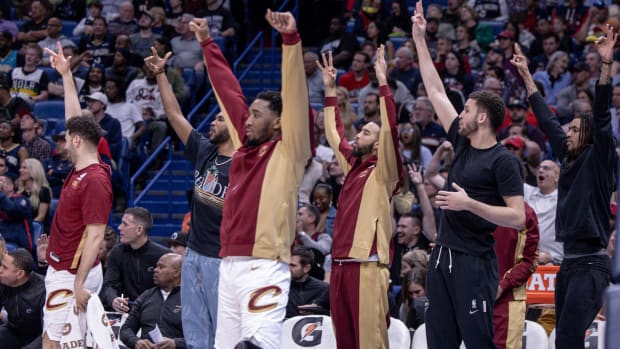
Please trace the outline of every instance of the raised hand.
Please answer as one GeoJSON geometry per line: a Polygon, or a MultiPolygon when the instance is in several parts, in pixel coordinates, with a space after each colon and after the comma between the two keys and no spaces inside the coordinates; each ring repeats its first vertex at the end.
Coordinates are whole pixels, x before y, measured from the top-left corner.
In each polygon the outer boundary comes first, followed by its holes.
{"type": "Polygon", "coordinates": [[[144,59],[146,65],[153,73],[157,73],[162,71],[165,67],[168,60],[172,54],[172,52],[167,52],[163,58],[159,57],[157,50],[153,47],[151,47],[151,51],[152,55],[144,59]]]}
{"type": "Polygon", "coordinates": [[[199,18],[194,18],[189,24],[189,30],[194,32],[196,38],[199,43],[202,42],[210,37],[210,33],[207,19],[199,18]]]}
{"type": "Polygon", "coordinates": [[[617,40],[618,34],[615,32],[613,27],[607,24],[603,28],[603,35],[596,40],[595,45],[596,48],[603,61],[611,62],[613,59],[614,48],[617,40]]]}
{"type": "Polygon", "coordinates": [[[63,75],[71,72],[70,62],[71,56],[65,58],[63,51],[61,43],[57,41],[57,46],[58,54],[52,50],[48,48],[43,48],[50,56],[50,65],[57,70],[59,74],[63,75]]]}
{"type": "Polygon", "coordinates": [[[291,34],[297,32],[296,22],[294,16],[289,12],[273,12],[269,9],[268,9],[265,17],[268,23],[277,31],[282,34],[291,34]]]}
{"type": "Polygon", "coordinates": [[[316,63],[319,70],[321,71],[324,85],[327,93],[327,89],[333,90],[335,96],[336,79],[337,73],[336,69],[333,65],[333,56],[331,50],[326,54],[322,52],[322,64],[317,59],[316,63]]]}
{"type": "Polygon", "coordinates": [[[387,85],[387,65],[385,57],[385,46],[382,44],[377,50],[376,56],[376,60],[374,66],[377,80],[380,86],[387,85]]]}
{"type": "Polygon", "coordinates": [[[414,39],[425,40],[426,28],[427,22],[424,16],[422,1],[420,0],[416,3],[416,7],[413,14],[411,18],[412,24],[412,35],[414,39]]]}
{"type": "Polygon", "coordinates": [[[517,68],[519,72],[522,77],[524,76],[524,73],[529,73],[527,58],[524,56],[520,47],[516,42],[514,45],[514,52],[513,57],[510,61],[512,65],[513,65],[517,68]]]}
{"type": "Polygon", "coordinates": [[[424,181],[422,173],[422,166],[419,166],[415,164],[409,164],[407,165],[408,171],[408,173],[411,180],[414,185],[418,185],[423,184],[424,181]]]}

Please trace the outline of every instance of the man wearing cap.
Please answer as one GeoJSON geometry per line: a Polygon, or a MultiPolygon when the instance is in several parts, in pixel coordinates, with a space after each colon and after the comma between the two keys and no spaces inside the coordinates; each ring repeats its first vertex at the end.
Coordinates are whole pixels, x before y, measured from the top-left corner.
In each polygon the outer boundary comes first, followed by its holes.
{"type": "Polygon", "coordinates": [[[165,240],[166,243],[172,252],[184,256],[186,251],[188,235],[186,233],[178,232],[174,232],[171,237],[165,240]]]}
{"type": "Polygon", "coordinates": [[[523,128],[522,133],[537,144],[542,151],[546,150],[545,137],[541,130],[531,122],[535,121],[535,117],[531,115],[532,121],[528,116],[528,106],[522,99],[514,98],[510,100],[507,106],[509,113],[510,124],[500,129],[499,135],[498,139],[503,140],[509,136],[509,131],[512,126],[520,126],[523,128]]]}
{"type": "Polygon", "coordinates": [[[152,30],[154,19],[153,15],[147,11],[142,11],[139,18],[138,22],[139,32],[130,35],[130,38],[132,46],[132,52],[142,57],[146,57],[150,55],[150,48],[154,43],[156,39],[160,37],[160,35],[153,33],[152,30]]]}
{"type": "Polygon", "coordinates": [[[144,121],[138,108],[135,104],[127,103],[124,98],[124,94],[125,86],[122,80],[118,78],[107,79],[104,90],[109,102],[106,109],[107,113],[120,122],[122,135],[129,140],[131,144],[135,144],[138,140],[145,130],[144,121]]]}
{"type": "Polygon", "coordinates": [[[586,63],[578,60],[570,69],[573,83],[560,91],[556,97],[557,104],[556,105],[556,110],[561,121],[568,120],[573,117],[573,109],[570,104],[577,99],[577,91],[582,90],[588,90],[593,93],[593,87],[592,82],[590,79],[590,69],[586,63]]]}
{"type": "Polygon", "coordinates": [[[60,198],[61,191],[64,180],[73,167],[69,159],[66,147],[65,130],[52,136],[52,138],[56,144],[56,146],[52,153],[51,158],[46,163],[44,167],[46,172],[46,177],[52,191],[54,198],[60,198]]]}
{"type": "MultiPolygon", "coordinates": [[[[57,46],[57,42],[60,42],[62,46],[75,45],[75,43],[62,34],[62,28],[63,24],[61,19],[57,17],[52,17],[48,19],[47,29],[47,37],[37,43],[43,49],[47,48],[51,50],[55,49],[57,46]]],[[[41,61],[41,65],[48,66],[50,65],[49,54],[43,50],[43,56],[41,61]]]]}
{"type": "Polygon", "coordinates": [[[108,101],[106,95],[100,92],[95,92],[85,97],[87,104],[87,109],[91,111],[104,132],[104,137],[108,142],[112,156],[115,161],[119,159],[122,142],[121,126],[119,121],[106,113],[106,108],[108,101]]]}
{"type": "Polygon", "coordinates": [[[0,34],[0,73],[7,73],[17,66],[17,62],[18,54],[17,50],[12,50],[12,45],[13,35],[8,31],[2,31],[0,34]]]}
{"type": "Polygon", "coordinates": [[[132,61],[132,54],[128,48],[121,47],[117,47],[113,57],[113,61],[112,66],[106,68],[105,73],[106,79],[120,79],[124,82],[124,86],[128,86],[137,76],[140,70],[129,63],[132,61]]]}

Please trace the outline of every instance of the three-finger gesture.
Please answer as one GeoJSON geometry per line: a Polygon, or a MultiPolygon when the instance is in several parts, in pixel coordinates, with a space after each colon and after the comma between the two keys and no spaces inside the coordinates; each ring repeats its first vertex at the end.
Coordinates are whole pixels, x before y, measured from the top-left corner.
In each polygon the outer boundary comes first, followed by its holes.
{"type": "Polygon", "coordinates": [[[57,48],[58,52],[57,53],[52,50],[48,48],[43,48],[50,56],[50,65],[57,70],[59,74],[63,75],[71,72],[70,62],[71,56],[65,58],[63,51],[61,43],[57,41],[57,48]]]}
{"type": "Polygon", "coordinates": [[[421,0],[419,0],[416,5],[413,15],[411,18],[412,24],[412,35],[414,39],[425,40],[427,20],[424,17],[423,5],[421,0]]]}
{"type": "Polygon", "coordinates": [[[337,72],[336,68],[333,65],[333,56],[331,50],[327,54],[323,52],[322,54],[322,64],[317,59],[316,63],[319,70],[321,71],[324,85],[326,90],[329,89],[335,89],[337,72]]]}
{"type": "Polygon", "coordinates": [[[297,32],[296,22],[294,16],[289,12],[274,12],[268,9],[265,17],[268,23],[277,31],[282,34],[291,34],[297,32]]]}
{"type": "Polygon", "coordinates": [[[162,71],[165,67],[168,60],[172,54],[172,52],[167,52],[163,58],[158,56],[157,50],[153,47],[151,47],[151,51],[152,55],[144,59],[146,65],[153,73],[157,73],[162,71]]]}
{"type": "Polygon", "coordinates": [[[408,164],[407,167],[409,176],[413,184],[417,186],[418,185],[423,184],[424,181],[422,173],[422,166],[414,164],[408,164]]]}
{"type": "Polygon", "coordinates": [[[375,71],[377,80],[380,86],[387,85],[387,65],[385,57],[385,46],[382,44],[377,50],[376,56],[376,60],[374,66],[375,71]]]}
{"type": "Polygon", "coordinates": [[[602,60],[609,62],[613,60],[614,48],[617,40],[618,34],[615,32],[613,27],[607,24],[603,28],[603,35],[595,41],[595,46],[602,60]]]}

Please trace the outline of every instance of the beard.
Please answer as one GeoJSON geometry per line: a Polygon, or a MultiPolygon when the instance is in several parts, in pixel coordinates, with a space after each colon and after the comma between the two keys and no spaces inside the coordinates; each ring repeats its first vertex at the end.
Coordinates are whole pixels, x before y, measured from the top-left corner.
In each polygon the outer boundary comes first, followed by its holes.
{"type": "Polygon", "coordinates": [[[219,133],[214,133],[209,139],[212,144],[221,144],[227,142],[230,138],[230,136],[227,130],[224,131],[219,133]]]}
{"type": "Polygon", "coordinates": [[[352,156],[359,157],[372,153],[373,149],[373,145],[371,143],[370,145],[362,146],[356,145],[353,150],[352,152],[352,156]]]}
{"type": "Polygon", "coordinates": [[[460,128],[458,132],[461,136],[466,137],[471,134],[477,131],[478,129],[478,125],[476,121],[472,120],[471,122],[464,124],[462,128],[460,128]]]}

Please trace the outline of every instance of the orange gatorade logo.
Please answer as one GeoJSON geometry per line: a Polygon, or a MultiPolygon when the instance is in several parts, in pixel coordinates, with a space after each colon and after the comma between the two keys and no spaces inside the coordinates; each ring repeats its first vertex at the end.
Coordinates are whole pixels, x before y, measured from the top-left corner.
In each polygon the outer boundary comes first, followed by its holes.
{"type": "Polygon", "coordinates": [[[74,296],[72,290],[66,289],[61,289],[52,292],[48,295],[46,303],[46,309],[50,311],[61,309],[69,304],[70,299],[74,296]]]}
{"type": "Polygon", "coordinates": [[[261,303],[262,298],[266,296],[272,298],[279,296],[283,292],[278,286],[272,285],[270,286],[264,287],[256,290],[251,294],[248,306],[249,311],[253,313],[265,312],[273,309],[277,306],[277,302],[274,303],[262,304],[261,303]]]}

